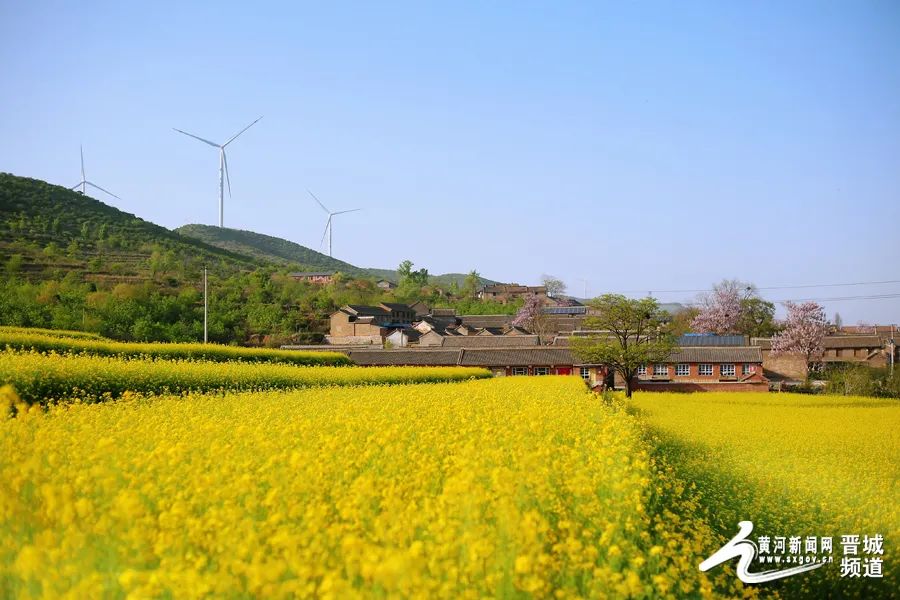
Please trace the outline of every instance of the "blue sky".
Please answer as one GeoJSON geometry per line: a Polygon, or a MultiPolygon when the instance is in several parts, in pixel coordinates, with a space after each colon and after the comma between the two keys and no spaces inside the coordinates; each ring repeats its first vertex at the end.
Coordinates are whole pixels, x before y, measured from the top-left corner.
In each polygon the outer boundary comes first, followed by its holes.
{"type": "MultiPolygon", "coordinates": [[[[563,278],[579,296],[587,279],[589,295],[616,290],[653,290],[662,301],[692,300],[695,294],[657,290],[703,289],[725,277],[771,286],[900,280],[900,4],[895,2],[485,3],[210,3],[206,6],[159,2],[141,8],[124,3],[0,2],[0,170],[71,186],[79,180],[78,145],[84,143],[87,177],[123,198],[102,200],[164,226],[217,222],[217,151],[171,131],[174,126],[218,142],[262,114],[264,118],[229,148],[232,198],[226,197],[225,225],[283,237],[318,249],[326,218],[306,193],[307,187],[333,209],[364,208],[335,221],[334,256],[361,266],[394,267],[406,257],[435,273],[475,269],[493,279],[535,284],[544,272],[563,278]]],[[[899,298],[824,302],[830,315],[839,310],[845,321],[900,322],[899,298]]],[[[766,291],[771,300],[900,293],[900,284],[766,291]]]]}

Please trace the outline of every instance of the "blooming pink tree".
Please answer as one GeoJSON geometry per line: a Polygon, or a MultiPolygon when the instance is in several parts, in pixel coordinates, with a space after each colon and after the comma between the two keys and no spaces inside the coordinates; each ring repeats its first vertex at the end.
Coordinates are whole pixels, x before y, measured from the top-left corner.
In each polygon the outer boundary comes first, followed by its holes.
{"type": "Polygon", "coordinates": [[[525,299],[523,306],[521,307],[512,321],[511,325],[523,328],[540,337],[544,335],[546,329],[547,321],[546,316],[543,312],[543,303],[540,297],[534,294],[529,294],[525,299]]]}
{"type": "Polygon", "coordinates": [[[771,354],[775,356],[786,354],[799,354],[805,357],[806,363],[808,368],[818,364],[824,355],[824,339],[827,327],[827,319],[823,307],[816,302],[810,301],[799,303],[788,302],[783,303],[788,313],[784,325],[784,329],[772,339],[771,354]]]}
{"type": "Polygon", "coordinates": [[[752,288],[736,280],[726,280],[714,286],[713,292],[700,298],[699,314],[691,321],[691,328],[697,333],[711,333],[722,335],[735,332],[743,312],[742,298],[746,290],[752,288]]]}

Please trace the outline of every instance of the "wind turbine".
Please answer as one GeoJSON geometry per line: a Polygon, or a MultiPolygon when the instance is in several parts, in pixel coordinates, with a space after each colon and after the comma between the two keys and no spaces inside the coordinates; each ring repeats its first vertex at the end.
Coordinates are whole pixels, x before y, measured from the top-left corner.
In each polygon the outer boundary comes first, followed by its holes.
{"type": "Polygon", "coordinates": [[[81,156],[81,181],[77,184],[68,189],[75,190],[79,187],[81,187],[81,193],[86,196],[86,187],[90,186],[99,190],[113,197],[121,200],[121,198],[99,186],[87,180],[86,179],[83,154],[83,146],[80,146],[81,156]]]}
{"type": "Polygon", "coordinates": [[[238,137],[262,118],[261,116],[247,126],[222,144],[215,143],[195,135],[176,128],[172,128],[178,132],[193,138],[219,149],[219,226],[223,228],[224,196],[224,185],[226,180],[228,185],[229,197],[231,196],[230,178],[228,174],[227,158],[225,148],[238,137]]]}
{"type": "Polygon", "coordinates": [[[310,190],[307,190],[316,202],[328,215],[326,225],[321,244],[325,239],[326,235],[328,238],[328,247],[329,257],[332,257],[332,220],[334,216],[361,210],[362,209],[354,209],[332,212],[327,208],[324,205],[310,190]]]}

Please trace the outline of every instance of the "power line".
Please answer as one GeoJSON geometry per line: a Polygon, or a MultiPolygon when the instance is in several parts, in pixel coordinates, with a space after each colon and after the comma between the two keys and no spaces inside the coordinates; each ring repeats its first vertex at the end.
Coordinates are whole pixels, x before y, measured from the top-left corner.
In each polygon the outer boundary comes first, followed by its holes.
{"type": "MultiPolygon", "coordinates": [[[[772,286],[756,287],[757,290],[779,290],[836,287],[867,285],[874,285],[895,284],[900,283],[900,280],[886,280],[882,281],[854,282],[844,283],[810,284],[786,286],[772,286]]],[[[660,290],[649,288],[645,288],[640,290],[628,290],[612,292],[613,293],[627,294],[646,293],[652,289],[652,293],[693,293],[712,292],[712,289],[686,289],[660,290]]]]}
{"type": "MultiPolygon", "coordinates": [[[[890,293],[892,294],[870,295],[860,295],[852,296],[830,297],[808,298],[797,298],[777,300],[770,301],[777,304],[787,302],[828,302],[839,301],[862,300],[898,299],[900,299],[900,293],[890,293]]],[[[697,306],[697,303],[684,303],[688,306],[697,306]]]]}

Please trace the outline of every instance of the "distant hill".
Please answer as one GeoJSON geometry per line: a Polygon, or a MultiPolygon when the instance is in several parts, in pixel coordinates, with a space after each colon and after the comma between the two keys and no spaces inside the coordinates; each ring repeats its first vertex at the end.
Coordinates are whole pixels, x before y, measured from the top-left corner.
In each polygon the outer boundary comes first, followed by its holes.
{"type": "MultiPolygon", "coordinates": [[[[172,263],[178,263],[184,275],[193,277],[204,265],[224,273],[236,270],[252,270],[262,265],[273,264],[299,270],[322,271],[340,271],[353,277],[370,277],[398,282],[397,270],[358,267],[287,240],[250,231],[193,224],[172,231],[77,192],[38,180],[0,172],[0,267],[12,259],[16,270],[32,280],[57,279],[73,271],[85,280],[108,283],[135,282],[149,279],[154,272],[170,272],[172,263]]],[[[431,276],[431,283],[447,286],[454,281],[461,286],[466,276],[463,272],[431,276]]],[[[482,277],[482,284],[496,283],[482,277]]]]}
{"type": "Polygon", "coordinates": [[[84,279],[132,281],[146,278],[154,267],[177,261],[192,269],[207,265],[215,269],[252,269],[258,266],[256,260],[172,231],[110,206],[89,196],[38,180],[0,172],[0,259],[20,263],[18,268],[32,279],[41,279],[45,276],[57,277],[72,271],[80,273],[84,279]]]}
{"type": "MultiPolygon", "coordinates": [[[[276,237],[249,231],[196,224],[189,224],[174,230],[179,234],[200,240],[211,245],[254,258],[260,261],[284,265],[292,265],[300,270],[317,271],[338,271],[357,277],[371,277],[398,282],[397,270],[358,267],[293,242],[276,237]]],[[[448,286],[454,281],[461,286],[467,274],[450,273],[441,275],[431,275],[431,282],[438,285],[448,286]]],[[[497,282],[482,278],[483,285],[497,282]]]]}
{"type": "Polygon", "coordinates": [[[280,238],[250,231],[197,224],[189,224],[176,229],[175,232],[184,236],[202,241],[204,243],[257,259],[262,262],[293,266],[300,270],[321,271],[340,271],[348,275],[363,276],[373,275],[368,271],[293,242],[280,238]]]}

